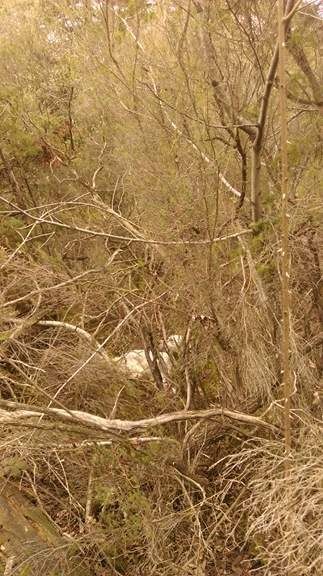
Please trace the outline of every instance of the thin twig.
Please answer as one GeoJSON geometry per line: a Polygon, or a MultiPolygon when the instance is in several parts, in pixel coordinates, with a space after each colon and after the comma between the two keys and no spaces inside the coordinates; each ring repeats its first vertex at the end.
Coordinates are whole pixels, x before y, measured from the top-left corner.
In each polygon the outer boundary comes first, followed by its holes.
{"type": "Polygon", "coordinates": [[[84,277],[90,274],[97,273],[101,271],[100,267],[95,269],[91,269],[84,272],[74,277],[53,286],[46,287],[33,290],[27,294],[23,296],[17,298],[0,305],[0,309],[2,309],[15,304],[33,296],[36,295],[42,294],[49,291],[56,290],[65,286],[71,284],[84,277]]]}
{"type": "MultiPolygon", "coordinates": [[[[160,97],[158,91],[156,83],[152,75],[151,71],[151,67],[147,64],[150,73],[150,77],[152,81],[153,87],[153,91],[156,97],[159,101],[168,122],[175,132],[183,138],[190,144],[193,149],[199,153],[203,160],[209,163],[214,163],[204,152],[199,149],[193,141],[182,132],[169,116],[163,105],[163,101],[160,97]]],[[[119,12],[116,12],[116,14],[123,23],[130,35],[136,43],[140,49],[145,55],[145,50],[143,46],[139,41],[131,29],[127,21],[123,18],[119,12]]],[[[228,189],[231,193],[238,197],[241,197],[241,192],[232,186],[221,172],[219,172],[219,177],[222,182],[228,189]]],[[[243,125],[246,126],[246,125],[243,121],[243,125]]]]}

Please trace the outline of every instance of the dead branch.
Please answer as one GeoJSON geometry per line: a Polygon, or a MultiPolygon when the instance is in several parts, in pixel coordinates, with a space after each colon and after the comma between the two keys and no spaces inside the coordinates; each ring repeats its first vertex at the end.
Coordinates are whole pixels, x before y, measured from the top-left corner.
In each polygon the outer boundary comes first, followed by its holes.
{"type": "Polygon", "coordinates": [[[41,320],[36,323],[41,326],[46,326],[62,328],[74,332],[91,344],[91,345],[100,355],[111,367],[112,360],[100,347],[100,345],[94,337],[85,330],[75,325],[60,321],[50,320],[41,320]]]}
{"type": "Polygon", "coordinates": [[[176,412],[164,414],[146,419],[134,420],[127,420],[115,419],[111,420],[89,413],[77,410],[68,411],[63,409],[42,407],[0,399],[0,406],[10,410],[1,410],[0,421],[4,424],[6,420],[15,419],[26,419],[42,416],[46,416],[62,420],[66,420],[86,426],[94,427],[107,432],[111,431],[128,432],[139,429],[148,429],[165,425],[172,422],[179,422],[189,420],[194,420],[209,419],[218,416],[231,419],[254,426],[259,426],[275,432],[279,432],[276,427],[258,417],[236,411],[230,410],[220,407],[203,410],[198,410],[190,411],[184,410],[176,412]]]}

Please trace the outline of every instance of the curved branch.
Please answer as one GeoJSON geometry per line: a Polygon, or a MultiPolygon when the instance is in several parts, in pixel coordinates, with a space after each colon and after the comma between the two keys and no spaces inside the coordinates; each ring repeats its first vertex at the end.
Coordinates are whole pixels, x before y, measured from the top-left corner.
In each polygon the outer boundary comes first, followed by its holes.
{"type": "Polygon", "coordinates": [[[98,341],[89,333],[85,330],[75,325],[61,321],[49,320],[41,320],[36,323],[41,326],[45,326],[63,328],[69,331],[75,332],[77,334],[82,338],[85,339],[108,364],[110,367],[113,360],[103,351],[98,341]]]}
{"type": "Polygon", "coordinates": [[[37,417],[44,415],[62,420],[68,420],[85,426],[94,427],[107,432],[115,431],[124,432],[129,432],[140,429],[148,429],[165,425],[172,422],[178,422],[182,421],[208,419],[219,416],[235,420],[247,424],[255,426],[260,426],[274,432],[280,431],[276,427],[258,417],[243,413],[219,407],[203,410],[195,410],[189,411],[185,410],[164,414],[146,419],[134,420],[108,419],[89,413],[77,410],[68,411],[63,409],[55,408],[48,408],[0,399],[0,406],[11,409],[16,410],[15,412],[1,410],[0,415],[0,422],[4,423],[9,420],[37,417]]]}

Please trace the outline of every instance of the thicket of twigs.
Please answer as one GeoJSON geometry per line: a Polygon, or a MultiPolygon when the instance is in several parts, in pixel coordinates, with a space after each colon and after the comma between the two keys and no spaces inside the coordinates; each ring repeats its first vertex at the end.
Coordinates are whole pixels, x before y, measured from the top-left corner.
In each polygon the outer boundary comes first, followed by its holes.
{"type": "Polygon", "coordinates": [[[322,105],[318,58],[321,14],[316,4],[288,1],[286,25],[289,150],[289,252],[291,404],[289,418],[292,435],[291,449],[286,451],[284,432],[286,418],[281,349],[282,334],[279,122],[275,52],[277,32],[276,2],[64,2],[41,3],[12,0],[0,8],[2,41],[0,205],[0,406],[2,471],[0,501],[0,565],[5,574],[183,576],[239,575],[308,576],[320,574],[322,537],[320,494],[322,487],[322,442],[320,437],[322,352],[322,303],[319,231],[321,160],[319,117],[322,105]],[[154,359],[150,371],[135,379],[112,360],[134,349],[149,349],[154,359]],[[171,369],[163,382],[155,360],[170,334],[182,335],[183,343],[171,356],[171,369]],[[260,163],[259,184],[251,178],[260,163]]]}

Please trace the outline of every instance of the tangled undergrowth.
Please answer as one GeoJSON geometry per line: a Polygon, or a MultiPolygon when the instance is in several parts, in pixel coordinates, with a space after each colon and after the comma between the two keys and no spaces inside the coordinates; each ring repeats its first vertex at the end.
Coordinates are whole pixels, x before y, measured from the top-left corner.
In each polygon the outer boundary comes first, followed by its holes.
{"type": "Polygon", "coordinates": [[[322,263],[320,244],[322,145],[318,119],[322,106],[318,65],[321,14],[317,3],[287,1],[293,24],[286,35],[289,190],[288,200],[280,191],[278,88],[275,2],[192,1],[64,1],[8,0],[0,5],[1,56],[0,119],[0,572],[9,576],[320,576],[322,568],[322,436],[322,263]],[[147,371],[135,376],[115,360],[136,349],[147,364],[147,371]],[[287,353],[293,385],[286,395],[282,349],[282,318],[289,318],[287,353]],[[288,274],[283,275],[283,231],[289,248],[288,274]],[[282,302],[282,277],[289,288],[288,306],[282,302]],[[281,200],[286,201],[286,228],[280,224],[281,200]],[[179,347],[167,350],[168,336],[176,334],[179,347]],[[291,426],[291,450],[284,436],[287,421],[291,426]],[[169,362],[162,372],[163,353],[169,362]]]}
{"type": "MultiPolygon", "coordinates": [[[[199,297],[186,281],[182,287],[173,271],[181,267],[176,254],[169,252],[165,274],[154,279],[153,292],[125,291],[132,254],[124,251],[106,267],[97,268],[84,275],[77,266],[68,270],[58,260],[46,264],[37,256],[14,255],[2,248],[1,353],[1,446],[3,485],[11,497],[3,495],[5,506],[12,502],[4,522],[26,522],[26,531],[34,533],[32,546],[18,547],[2,535],[3,557],[10,547],[15,575],[29,574],[175,576],[249,575],[278,576],[287,571],[290,576],[319,576],[321,563],[321,495],[322,445],[319,433],[320,403],[319,387],[320,355],[317,325],[318,299],[308,297],[316,278],[310,274],[315,259],[304,259],[309,244],[299,243],[296,231],[293,278],[299,278],[299,266],[304,279],[294,286],[292,352],[294,383],[292,412],[293,448],[286,460],[283,435],[283,406],[275,310],[267,305],[267,297],[274,305],[277,277],[262,275],[260,264],[269,258],[266,242],[252,256],[246,243],[242,249],[235,287],[239,296],[225,295],[225,267],[215,286],[221,300],[210,301],[210,290],[198,267],[193,271],[199,279],[199,297]],[[134,379],[117,368],[109,359],[129,349],[147,344],[144,333],[149,333],[154,343],[173,331],[184,334],[184,346],[173,356],[169,385],[161,389],[151,376],[134,379]],[[77,421],[57,420],[43,407],[82,411],[108,420],[133,421],[184,410],[188,383],[192,387],[191,409],[199,411],[217,406],[257,418],[249,422],[220,415],[205,419],[157,424],[150,429],[105,431],[77,421]],[[37,412],[19,423],[19,408],[37,412]],[[97,344],[107,340],[105,355],[96,354],[97,344]],[[17,498],[23,498],[19,505],[24,515],[17,518],[17,498]],[[200,317],[191,314],[200,309],[208,313],[200,317]],[[167,298],[162,294],[167,283],[167,298]],[[307,322],[300,324],[306,312],[307,322]],[[46,324],[49,319],[59,324],[46,324]]],[[[151,283],[150,269],[142,267],[141,278],[151,283]]],[[[314,235],[300,222],[302,234],[314,235]]]]}

